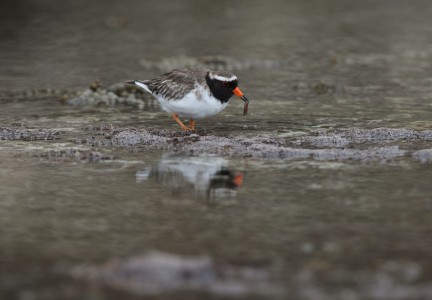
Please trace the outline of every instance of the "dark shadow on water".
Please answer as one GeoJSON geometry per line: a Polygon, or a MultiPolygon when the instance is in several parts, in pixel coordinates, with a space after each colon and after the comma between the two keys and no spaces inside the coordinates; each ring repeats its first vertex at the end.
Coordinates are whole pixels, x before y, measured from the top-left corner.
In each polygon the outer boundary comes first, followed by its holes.
{"type": "Polygon", "coordinates": [[[228,161],[223,158],[215,156],[201,156],[197,157],[166,153],[161,158],[159,162],[153,166],[136,172],[136,179],[138,183],[142,183],[152,180],[178,194],[185,194],[190,195],[196,198],[206,199],[210,202],[231,201],[235,201],[235,197],[238,189],[242,186],[245,172],[244,167],[240,172],[229,167],[228,161]]]}

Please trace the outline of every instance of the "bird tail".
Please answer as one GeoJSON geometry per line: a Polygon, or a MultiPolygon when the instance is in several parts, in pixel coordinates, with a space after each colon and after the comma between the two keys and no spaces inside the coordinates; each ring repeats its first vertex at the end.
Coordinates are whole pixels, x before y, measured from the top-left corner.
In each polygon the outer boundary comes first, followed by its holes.
{"type": "Polygon", "coordinates": [[[135,85],[140,87],[142,88],[151,94],[152,94],[152,92],[148,86],[148,83],[150,82],[146,81],[135,80],[131,81],[128,81],[125,83],[135,85]]]}

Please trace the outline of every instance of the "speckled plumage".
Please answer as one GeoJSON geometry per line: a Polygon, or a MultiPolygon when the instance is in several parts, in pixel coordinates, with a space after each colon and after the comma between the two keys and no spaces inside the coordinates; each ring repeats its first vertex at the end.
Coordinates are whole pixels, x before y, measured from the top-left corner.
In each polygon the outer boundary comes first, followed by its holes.
{"type": "Polygon", "coordinates": [[[198,67],[177,69],[149,80],[139,80],[128,82],[143,88],[157,98],[163,110],[173,114],[173,118],[181,125],[184,130],[188,130],[177,117],[190,118],[194,125],[193,120],[215,115],[222,111],[227,105],[230,98],[234,95],[234,91],[238,92],[244,101],[248,101],[237,87],[237,77],[233,74],[226,71],[212,71],[198,67]]]}
{"type": "Polygon", "coordinates": [[[152,94],[162,96],[166,100],[180,100],[198,85],[202,86],[205,89],[210,92],[208,87],[206,84],[205,78],[209,70],[201,68],[183,68],[181,69],[176,69],[172,71],[150,80],[141,81],[150,89],[152,94]]]}

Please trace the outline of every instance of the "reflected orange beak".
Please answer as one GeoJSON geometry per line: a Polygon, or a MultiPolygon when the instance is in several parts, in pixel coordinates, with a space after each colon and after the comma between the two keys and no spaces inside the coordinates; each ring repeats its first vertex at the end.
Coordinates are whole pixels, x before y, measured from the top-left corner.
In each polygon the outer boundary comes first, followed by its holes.
{"type": "Polygon", "coordinates": [[[243,173],[240,173],[235,176],[233,181],[236,187],[241,187],[243,183],[243,173]]]}
{"type": "Polygon", "coordinates": [[[248,106],[249,102],[247,98],[246,98],[241,90],[237,87],[233,90],[233,92],[234,94],[239,97],[244,101],[244,108],[243,115],[246,116],[248,110],[248,106]]]}

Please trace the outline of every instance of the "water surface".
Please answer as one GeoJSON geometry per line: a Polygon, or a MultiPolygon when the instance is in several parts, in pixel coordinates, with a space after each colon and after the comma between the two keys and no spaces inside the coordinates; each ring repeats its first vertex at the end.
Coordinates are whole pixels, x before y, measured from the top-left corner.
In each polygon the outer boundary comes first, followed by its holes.
{"type": "MultiPolygon", "coordinates": [[[[413,150],[432,148],[429,140],[399,140],[392,142],[407,153],[394,159],[369,161],[296,159],[262,159],[173,152],[135,146],[95,147],[79,140],[104,138],[102,127],[178,130],[177,125],[153,104],[141,110],[128,106],[70,106],[60,101],[63,94],[73,95],[98,78],[106,85],[136,78],[152,78],[170,67],[198,58],[222,58],[239,78],[242,89],[251,101],[248,118],[242,117],[242,102],[233,100],[225,112],[196,124],[210,136],[225,136],[286,138],[289,144],[301,137],[314,136],[316,130],[392,128],[431,130],[432,5],[427,1],[274,1],[270,4],[258,1],[186,1],[145,3],[130,1],[118,3],[114,1],[60,3],[49,1],[34,2],[21,0],[2,5],[0,29],[0,106],[0,128],[55,130],[54,139],[0,141],[0,294],[2,299],[82,299],[151,297],[103,285],[91,285],[85,278],[77,279],[70,275],[71,270],[82,265],[100,266],[117,258],[128,258],[154,251],[194,258],[204,255],[226,267],[258,267],[269,275],[263,281],[283,292],[254,296],[263,298],[324,299],[423,299],[432,297],[430,164],[412,158],[413,150]],[[40,89],[55,89],[54,95],[40,89]]],[[[198,293],[181,292],[185,298],[222,297],[205,290],[198,293]]],[[[365,143],[349,144],[347,148],[364,149],[371,145],[365,143]]],[[[297,144],[299,148],[328,148],[332,146],[297,144]]],[[[229,297],[251,298],[245,293],[229,297]]],[[[171,297],[161,292],[157,297],[171,297]]]]}

